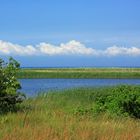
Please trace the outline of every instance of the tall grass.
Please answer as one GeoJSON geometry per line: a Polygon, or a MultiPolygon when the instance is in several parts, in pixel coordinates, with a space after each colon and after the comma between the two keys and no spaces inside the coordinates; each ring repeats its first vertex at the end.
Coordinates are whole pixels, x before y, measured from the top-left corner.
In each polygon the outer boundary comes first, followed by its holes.
{"type": "MultiPolygon", "coordinates": [[[[112,87],[110,88],[84,88],[67,90],[54,92],[51,92],[47,94],[41,94],[35,98],[30,98],[22,104],[24,109],[17,113],[10,113],[6,115],[0,116],[0,139],[3,140],[80,140],[78,139],[85,140],[140,140],[140,120],[128,117],[116,116],[111,116],[106,113],[102,113],[97,115],[92,112],[80,112],[80,110],[87,110],[95,105],[95,101],[97,97],[99,97],[103,94],[108,95],[112,93],[117,87],[112,87]]],[[[140,87],[130,87],[133,93],[133,90],[139,93],[140,87]]],[[[129,89],[129,86],[124,87],[129,89]]]]}
{"type": "Polygon", "coordinates": [[[73,68],[69,68],[55,69],[51,68],[49,69],[23,69],[18,73],[18,77],[21,78],[140,78],[140,69],[138,68],[79,68],[71,69],[73,68]]]}

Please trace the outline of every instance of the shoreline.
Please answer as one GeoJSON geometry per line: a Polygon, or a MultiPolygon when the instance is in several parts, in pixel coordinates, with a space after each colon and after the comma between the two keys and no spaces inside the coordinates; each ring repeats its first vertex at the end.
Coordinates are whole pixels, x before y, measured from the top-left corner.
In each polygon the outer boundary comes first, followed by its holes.
{"type": "Polygon", "coordinates": [[[128,78],[131,79],[136,79],[140,78],[140,68],[46,68],[48,69],[40,68],[36,69],[32,68],[34,69],[22,69],[17,73],[17,77],[20,79],[28,79],[26,78],[32,79],[49,78],[53,78],[76,79],[81,79],[85,78],[90,79],[95,78],[99,79],[97,78],[120,79],[128,78]]]}

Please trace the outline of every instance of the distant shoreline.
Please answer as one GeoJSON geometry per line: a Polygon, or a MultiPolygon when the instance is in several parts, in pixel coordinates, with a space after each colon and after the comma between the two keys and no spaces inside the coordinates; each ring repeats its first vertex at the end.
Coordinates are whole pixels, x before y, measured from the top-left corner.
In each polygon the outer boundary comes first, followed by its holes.
{"type": "Polygon", "coordinates": [[[21,67],[21,69],[45,69],[58,68],[69,68],[67,69],[71,68],[75,68],[73,69],[78,68],[140,68],[140,66],[80,66],[82,67],[78,66],[80,67],[72,66],[63,66],[65,67],[61,66],[57,66],[55,67],[51,66],[53,67],[49,66],[47,67],[21,67]]]}
{"type": "Polygon", "coordinates": [[[23,68],[17,73],[18,78],[22,79],[31,78],[29,79],[36,78],[117,78],[115,79],[124,78],[140,78],[140,68],[111,68],[107,67],[109,68],[23,68]]]}

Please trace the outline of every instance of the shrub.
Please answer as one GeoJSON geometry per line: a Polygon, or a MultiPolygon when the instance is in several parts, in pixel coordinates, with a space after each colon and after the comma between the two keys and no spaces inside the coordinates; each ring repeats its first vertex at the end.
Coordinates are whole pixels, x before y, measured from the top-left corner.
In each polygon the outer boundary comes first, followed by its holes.
{"type": "Polygon", "coordinates": [[[131,86],[124,85],[113,88],[112,87],[111,93],[105,96],[103,95],[96,99],[96,103],[95,108],[96,112],[107,112],[112,115],[118,115],[129,116],[137,118],[140,118],[140,87],[136,86],[131,86]]]}
{"type": "Polygon", "coordinates": [[[16,111],[17,107],[17,104],[22,102],[24,98],[24,96],[20,93],[16,91],[21,88],[19,81],[17,79],[16,74],[20,67],[20,64],[15,60],[11,57],[10,56],[8,64],[7,62],[6,64],[1,58],[0,61],[0,114],[10,111],[16,111]]]}

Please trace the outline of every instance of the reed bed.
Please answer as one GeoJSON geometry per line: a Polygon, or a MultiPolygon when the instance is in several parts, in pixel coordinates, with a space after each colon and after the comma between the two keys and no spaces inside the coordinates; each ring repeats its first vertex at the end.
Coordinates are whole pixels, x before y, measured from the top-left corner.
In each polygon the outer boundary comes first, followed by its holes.
{"type": "Polygon", "coordinates": [[[57,91],[51,92],[47,94],[41,94],[37,97],[27,99],[22,105],[23,109],[16,113],[10,113],[0,116],[0,139],[3,140],[80,140],[78,139],[85,140],[140,140],[140,120],[135,118],[118,116],[113,117],[108,115],[107,113],[103,113],[95,116],[92,112],[84,113],[76,113],[77,108],[82,108],[87,109],[94,105],[94,97],[98,94],[102,94],[106,92],[111,92],[114,87],[110,88],[84,88],[67,90],[61,91],[57,91]]]}
{"type": "Polygon", "coordinates": [[[61,68],[63,69],[57,68],[51,68],[47,69],[21,69],[17,75],[18,75],[18,78],[51,78],[140,78],[140,68],[74,68],[61,68]]]}

